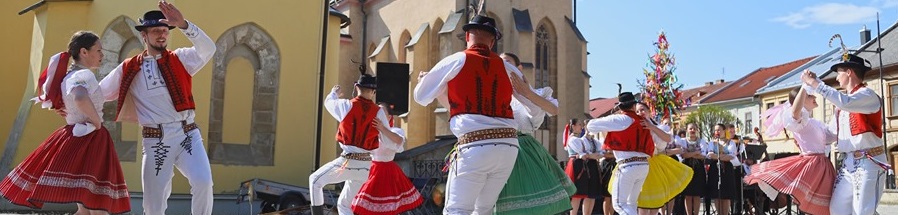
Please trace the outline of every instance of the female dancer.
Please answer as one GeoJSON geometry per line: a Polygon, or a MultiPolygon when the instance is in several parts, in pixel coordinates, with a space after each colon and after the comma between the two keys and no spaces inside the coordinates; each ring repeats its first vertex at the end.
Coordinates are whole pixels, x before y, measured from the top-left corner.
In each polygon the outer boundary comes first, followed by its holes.
{"type": "Polygon", "coordinates": [[[768,110],[767,119],[770,123],[766,132],[768,136],[776,136],[784,129],[792,132],[801,154],[799,155],[765,162],[752,166],[751,173],[744,180],[750,184],[758,183],[760,188],[770,199],[775,199],[778,193],[790,194],[803,212],[816,215],[830,215],[830,203],[836,174],[832,163],[826,156],[826,147],[836,140],[836,135],[827,129],[826,125],[819,121],[809,117],[809,112],[817,107],[815,96],[807,94],[801,86],[790,91],[789,102],[778,107],[768,110]]]}
{"type": "MultiPolygon", "coordinates": [[[[525,77],[512,76],[512,85],[516,91],[520,92],[530,101],[520,101],[512,98],[512,109],[519,133],[518,138],[520,148],[512,172],[499,197],[496,204],[495,214],[557,214],[571,209],[570,198],[577,189],[545,148],[531,135],[543,122],[545,116],[557,114],[557,100],[552,97],[552,89],[548,87],[534,90],[529,85],[525,77]]],[[[516,55],[510,53],[504,53],[500,56],[507,62],[521,67],[516,55]]]]}
{"type": "MultiPolygon", "coordinates": [[[[394,128],[388,127],[377,120],[373,120],[372,125],[381,135],[385,135],[384,141],[381,142],[378,148],[371,151],[372,163],[368,179],[362,186],[359,192],[355,197],[352,204],[352,210],[355,214],[362,215],[388,215],[399,214],[414,209],[423,203],[423,199],[418,190],[414,187],[398,165],[393,160],[395,154],[403,151],[405,140],[404,132],[399,128],[394,128]]],[[[391,113],[389,104],[383,103],[377,104],[383,109],[385,113],[391,113]]]]}
{"type": "Polygon", "coordinates": [[[124,213],[130,211],[129,195],[112,139],[107,129],[102,126],[102,109],[104,100],[94,73],[90,70],[99,68],[103,55],[98,36],[88,31],[79,31],[72,36],[68,46],[68,51],[53,56],[50,60],[48,68],[44,70],[39,81],[40,96],[32,100],[42,103],[42,108],[66,109],[65,125],[56,130],[0,183],[0,193],[12,203],[38,209],[45,203],[77,203],[79,215],[93,214],[124,213]],[[75,60],[74,64],[68,65],[69,57],[75,60]]]}

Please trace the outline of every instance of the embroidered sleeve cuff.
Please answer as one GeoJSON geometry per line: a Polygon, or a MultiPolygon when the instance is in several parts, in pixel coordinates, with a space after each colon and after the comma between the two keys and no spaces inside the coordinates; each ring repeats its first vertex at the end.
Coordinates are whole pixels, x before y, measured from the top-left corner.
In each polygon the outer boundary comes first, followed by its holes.
{"type": "Polygon", "coordinates": [[[181,30],[185,35],[187,37],[192,39],[197,37],[199,33],[198,34],[199,30],[198,27],[191,22],[189,21],[187,21],[188,25],[187,29],[181,29],[181,30]]]}

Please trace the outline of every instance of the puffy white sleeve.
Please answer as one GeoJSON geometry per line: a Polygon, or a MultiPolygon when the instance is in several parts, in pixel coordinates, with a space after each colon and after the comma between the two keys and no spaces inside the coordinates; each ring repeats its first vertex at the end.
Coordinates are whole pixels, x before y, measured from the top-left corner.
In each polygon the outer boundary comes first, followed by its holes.
{"type": "Polygon", "coordinates": [[[406,140],[406,136],[404,132],[401,128],[390,128],[391,131],[398,135],[402,138],[402,143],[385,144],[381,144],[381,147],[385,147],[389,148],[397,153],[400,153],[404,151],[404,147],[406,140]]]}
{"type": "Polygon", "coordinates": [[[794,119],[793,114],[792,116],[792,111],[782,111],[779,116],[783,123],[785,129],[789,131],[796,132],[800,131],[809,124],[810,117],[808,112],[805,110],[801,110],[801,113],[799,119],[794,119]]]}
{"type": "Polygon", "coordinates": [[[94,74],[90,70],[86,69],[81,69],[83,70],[74,71],[66,78],[64,88],[65,95],[71,94],[73,89],[77,87],[83,87],[89,92],[87,93],[92,93],[99,89],[99,85],[94,74]]]}

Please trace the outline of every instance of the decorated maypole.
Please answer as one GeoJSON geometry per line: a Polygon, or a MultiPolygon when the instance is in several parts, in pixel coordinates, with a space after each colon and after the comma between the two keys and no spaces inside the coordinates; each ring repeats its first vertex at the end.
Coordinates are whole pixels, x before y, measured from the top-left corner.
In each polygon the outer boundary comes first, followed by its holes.
{"type": "Polygon", "coordinates": [[[648,105],[650,113],[657,119],[668,118],[676,114],[683,106],[682,102],[680,98],[682,85],[677,83],[677,78],[675,74],[675,58],[668,51],[669,45],[665,33],[661,31],[656,42],[653,42],[657,52],[649,56],[649,61],[643,71],[645,75],[645,79],[639,86],[642,93],[642,101],[648,105]]]}

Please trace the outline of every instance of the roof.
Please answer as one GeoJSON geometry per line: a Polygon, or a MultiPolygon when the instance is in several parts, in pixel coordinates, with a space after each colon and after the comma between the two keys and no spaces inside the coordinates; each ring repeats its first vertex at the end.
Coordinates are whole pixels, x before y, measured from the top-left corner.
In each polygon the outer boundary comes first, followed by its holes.
{"type": "Polygon", "coordinates": [[[593,118],[598,118],[610,114],[611,110],[615,107],[618,100],[616,96],[613,98],[597,98],[589,100],[589,115],[593,118]]]}
{"type": "Polygon", "coordinates": [[[683,104],[687,106],[699,103],[702,99],[715,92],[732,82],[725,82],[721,79],[720,81],[716,81],[712,83],[703,85],[703,86],[682,90],[680,96],[683,101],[683,104]]]}
{"type": "Polygon", "coordinates": [[[587,42],[585,38],[577,26],[575,22],[566,16],[565,15],[565,19],[571,28],[574,32],[578,39],[584,42],[587,42]]]}
{"type": "MultiPolygon", "coordinates": [[[[894,29],[898,28],[898,22],[897,22],[881,33],[881,36],[873,35],[877,37],[862,45],[854,53],[860,57],[869,61],[871,66],[875,71],[868,72],[866,77],[879,77],[878,70],[881,67],[889,67],[898,64],[898,47],[898,34],[894,33],[894,29]],[[880,56],[875,52],[880,48],[879,46],[880,36],[883,42],[881,45],[883,49],[882,54],[882,63],[880,63],[880,56]]],[[[829,70],[828,66],[826,71],[819,75],[824,80],[834,79],[837,74],[829,70]]]]}
{"type": "Polygon", "coordinates": [[[796,68],[806,63],[817,56],[813,56],[770,67],[760,68],[731,83],[714,93],[700,100],[700,103],[710,103],[726,101],[737,99],[753,97],[757,91],[759,89],[776,78],[782,76],[796,68]]]}
{"type": "Polygon", "coordinates": [[[797,87],[802,84],[800,77],[804,70],[810,70],[818,73],[829,70],[830,65],[832,65],[834,60],[838,60],[841,56],[840,48],[834,48],[822,54],[802,65],[797,67],[791,71],[773,80],[765,86],[757,90],[755,94],[757,95],[797,87]]]}

